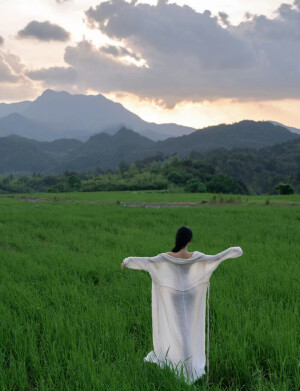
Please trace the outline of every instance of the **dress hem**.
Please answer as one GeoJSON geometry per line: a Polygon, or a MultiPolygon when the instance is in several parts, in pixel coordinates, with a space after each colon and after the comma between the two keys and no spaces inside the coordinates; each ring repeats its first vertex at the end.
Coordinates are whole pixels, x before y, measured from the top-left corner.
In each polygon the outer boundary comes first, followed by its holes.
{"type": "Polygon", "coordinates": [[[206,372],[204,368],[199,368],[193,367],[193,373],[194,373],[192,377],[183,370],[181,365],[181,369],[178,369],[180,362],[177,364],[175,364],[169,359],[160,360],[157,356],[154,351],[152,351],[144,358],[144,362],[148,362],[156,364],[162,368],[168,367],[175,372],[175,373],[179,378],[183,373],[183,376],[185,380],[188,384],[192,384],[201,378],[206,374],[206,372]]]}

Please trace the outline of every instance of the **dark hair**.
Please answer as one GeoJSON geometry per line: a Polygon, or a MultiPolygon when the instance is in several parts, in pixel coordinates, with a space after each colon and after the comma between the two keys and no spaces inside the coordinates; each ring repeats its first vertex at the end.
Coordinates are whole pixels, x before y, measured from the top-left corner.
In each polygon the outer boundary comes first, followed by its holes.
{"type": "Polygon", "coordinates": [[[181,250],[183,248],[192,240],[193,236],[192,232],[190,228],[186,226],[182,226],[182,227],[178,229],[177,234],[176,232],[175,246],[172,250],[172,252],[177,252],[181,250]]]}

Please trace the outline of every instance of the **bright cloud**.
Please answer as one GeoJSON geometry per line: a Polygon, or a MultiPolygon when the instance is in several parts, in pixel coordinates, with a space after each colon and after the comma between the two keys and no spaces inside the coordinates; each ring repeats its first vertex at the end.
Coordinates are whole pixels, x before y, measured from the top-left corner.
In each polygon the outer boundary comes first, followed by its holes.
{"type": "Polygon", "coordinates": [[[0,83],[17,83],[22,77],[22,73],[23,65],[22,65],[19,57],[3,51],[0,51],[0,83]]]}
{"type": "Polygon", "coordinates": [[[0,100],[4,99],[7,100],[17,100],[29,98],[37,92],[36,88],[33,83],[25,74],[26,67],[22,64],[20,57],[5,51],[0,50],[0,100]]]}

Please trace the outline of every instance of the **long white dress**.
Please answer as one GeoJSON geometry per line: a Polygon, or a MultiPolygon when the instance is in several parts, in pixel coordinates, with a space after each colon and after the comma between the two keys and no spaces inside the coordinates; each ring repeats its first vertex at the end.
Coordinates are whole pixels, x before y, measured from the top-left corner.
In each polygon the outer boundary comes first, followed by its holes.
{"type": "Polygon", "coordinates": [[[144,270],[148,272],[152,279],[152,314],[153,350],[145,357],[145,361],[153,362],[163,367],[167,365],[175,370],[176,375],[182,374],[188,383],[194,382],[205,374],[206,357],[205,352],[205,328],[206,294],[210,277],[222,261],[240,256],[244,253],[240,247],[232,247],[216,255],[208,255],[195,251],[190,259],[177,258],[164,253],[151,257],[130,257],[123,259],[127,268],[144,270]]]}

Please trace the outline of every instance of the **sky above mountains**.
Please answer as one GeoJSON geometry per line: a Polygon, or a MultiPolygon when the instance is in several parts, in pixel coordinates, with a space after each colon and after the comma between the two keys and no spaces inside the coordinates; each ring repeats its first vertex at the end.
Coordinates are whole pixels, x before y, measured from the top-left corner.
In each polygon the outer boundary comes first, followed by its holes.
{"type": "Polygon", "coordinates": [[[46,88],[68,91],[72,93],[102,94],[120,103],[146,120],[156,122],[173,122],[198,128],[219,123],[230,123],[244,119],[263,120],[274,120],[290,126],[300,127],[300,27],[300,0],[287,1],[267,0],[242,0],[235,2],[224,0],[131,1],[119,0],[102,1],[98,0],[1,0],[0,5],[0,102],[11,102],[36,98],[46,88]]]}

